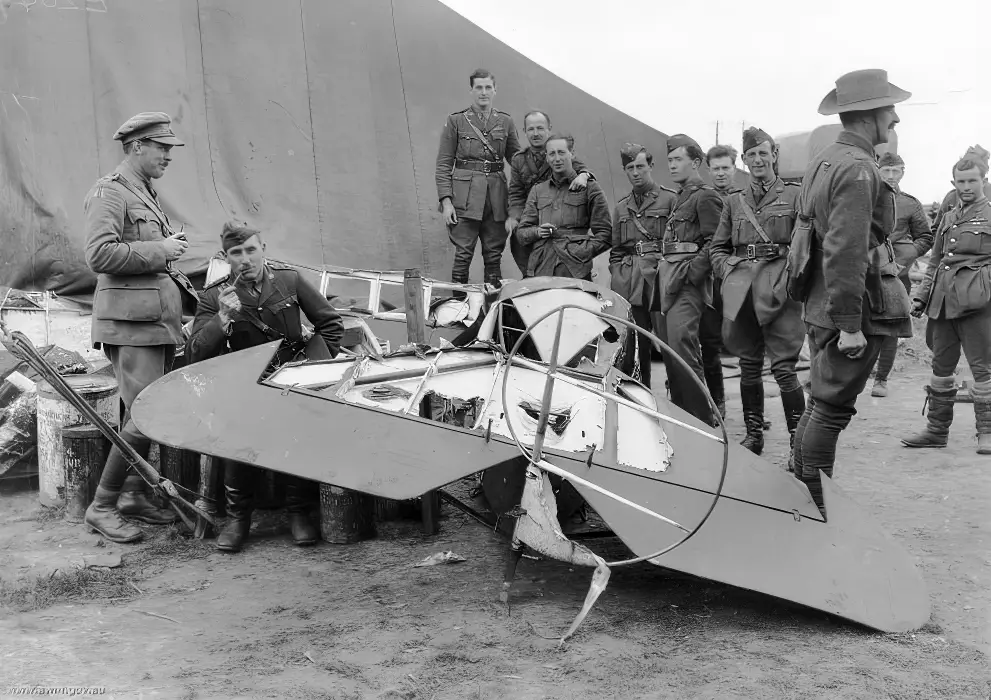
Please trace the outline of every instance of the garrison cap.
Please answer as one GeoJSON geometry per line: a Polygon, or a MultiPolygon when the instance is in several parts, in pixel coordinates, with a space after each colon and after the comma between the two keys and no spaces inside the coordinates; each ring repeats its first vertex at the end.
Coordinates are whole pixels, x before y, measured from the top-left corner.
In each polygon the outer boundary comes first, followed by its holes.
{"type": "Polygon", "coordinates": [[[743,133],[742,142],[742,146],[744,153],[753,148],[761,144],[765,141],[769,141],[773,149],[775,144],[774,140],[771,136],[761,129],[756,127],[749,127],[743,133]]]}
{"type": "Polygon", "coordinates": [[[972,158],[980,160],[986,165],[989,163],[989,157],[991,157],[991,153],[978,144],[975,145],[968,148],[964,155],[964,158],[972,158]]]}
{"type": "Polygon", "coordinates": [[[633,143],[625,143],[620,152],[622,165],[624,168],[630,163],[636,160],[640,153],[645,153],[648,162],[652,161],[652,156],[643,145],[633,143]]]}
{"type": "Polygon", "coordinates": [[[232,248],[243,244],[252,237],[261,234],[260,230],[248,227],[247,225],[236,222],[228,222],[224,224],[221,236],[222,247],[225,252],[232,248]]]}
{"type": "Polygon", "coordinates": [[[185,146],[184,142],[177,138],[171,128],[171,117],[163,112],[144,112],[136,115],[127,120],[114,134],[113,139],[118,140],[125,144],[140,140],[149,140],[166,145],[177,146],[185,146]]]}
{"type": "Polygon", "coordinates": [[[667,138],[667,153],[670,153],[680,147],[686,147],[693,146],[701,152],[701,149],[695,140],[684,134],[675,134],[667,138]]]}
{"type": "Polygon", "coordinates": [[[885,152],[879,157],[878,166],[881,167],[904,166],[905,164],[903,159],[898,154],[890,152],[885,152]]]}

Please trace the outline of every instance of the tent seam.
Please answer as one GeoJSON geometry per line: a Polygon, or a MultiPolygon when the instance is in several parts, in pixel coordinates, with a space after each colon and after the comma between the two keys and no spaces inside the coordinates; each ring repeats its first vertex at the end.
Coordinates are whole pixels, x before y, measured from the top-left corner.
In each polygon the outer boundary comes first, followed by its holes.
{"type": "Polygon", "coordinates": [[[302,4],[303,0],[299,0],[299,6],[301,30],[301,35],[304,57],[304,74],[307,90],[307,96],[311,149],[313,163],[319,238],[321,251],[321,260],[323,264],[328,264],[326,259],[323,232],[323,226],[324,222],[321,204],[321,194],[319,170],[317,157],[312,105],[312,90],[309,76],[305,26],[302,4]]]}
{"type": "Polygon", "coordinates": [[[413,172],[414,195],[416,195],[417,203],[416,209],[420,232],[421,268],[426,268],[428,263],[427,244],[424,238],[424,224],[419,202],[418,183],[413,139],[410,121],[410,114],[405,89],[405,79],[403,70],[395,18],[395,5],[394,0],[390,0],[390,11],[393,27],[393,32],[400,78],[400,82],[403,98],[410,150],[411,167],[413,172]]]}

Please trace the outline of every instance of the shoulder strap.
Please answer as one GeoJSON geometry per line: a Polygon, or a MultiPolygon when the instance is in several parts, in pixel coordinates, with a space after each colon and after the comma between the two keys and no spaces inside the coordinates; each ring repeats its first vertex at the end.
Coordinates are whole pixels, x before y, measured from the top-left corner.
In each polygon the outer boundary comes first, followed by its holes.
{"type": "Polygon", "coordinates": [[[158,204],[130,182],[121,173],[115,173],[111,177],[112,180],[118,182],[143,202],[155,215],[159,220],[167,236],[173,235],[174,233],[167,216],[158,204]]]}
{"type": "Polygon", "coordinates": [[[736,195],[743,209],[744,214],[759,236],[766,244],[774,244],[771,240],[757,220],[754,212],[744,197],[744,193],[741,192],[736,195]]]}
{"type": "Polygon", "coordinates": [[[487,150],[488,150],[494,155],[496,155],[496,151],[484,135],[472,122],[467,111],[463,113],[466,121],[487,150]]]}

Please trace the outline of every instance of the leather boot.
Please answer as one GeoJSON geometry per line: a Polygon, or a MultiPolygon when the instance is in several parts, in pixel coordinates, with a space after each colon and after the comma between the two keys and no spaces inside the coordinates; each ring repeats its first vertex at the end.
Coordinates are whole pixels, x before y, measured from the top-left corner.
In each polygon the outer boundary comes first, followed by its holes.
{"type": "Polygon", "coordinates": [[[723,375],[721,364],[716,369],[704,368],[704,373],[705,383],[713,400],[716,405],[721,417],[725,419],[726,413],[725,392],[723,375]]]}
{"type": "Polygon", "coordinates": [[[888,394],[887,382],[883,379],[875,379],[872,389],[871,394],[872,397],[886,397],[888,394]]]}
{"type": "Polygon", "coordinates": [[[309,512],[313,501],[309,497],[315,483],[295,478],[289,480],[286,486],[286,500],[288,517],[293,540],[297,546],[307,546],[315,544],[319,538],[319,532],[310,519],[309,512]]]}
{"type": "Polygon", "coordinates": [[[225,467],[224,487],[226,496],[227,520],[222,530],[218,535],[216,545],[219,550],[229,552],[240,552],[250,530],[253,502],[252,480],[254,475],[252,470],[243,465],[228,461],[225,467]]]}
{"type": "Polygon", "coordinates": [[[974,397],[974,404],[977,432],[977,438],[978,442],[977,453],[985,455],[991,454],[991,399],[982,397],[974,397]]]}
{"type": "Polygon", "coordinates": [[[952,422],[954,401],[957,391],[956,387],[949,389],[935,389],[930,386],[925,386],[927,397],[926,402],[928,410],[927,415],[928,424],[921,432],[901,440],[904,446],[914,448],[941,448],[947,446],[949,429],[952,422]]]}
{"type": "Polygon", "coordinates": [[[117,503],[117,510],[126,517],[155,525],[167,525],[176,521],[176,515],[172,510],[160,508],[149,499],[146,490],[147,483],[139,476],[131,474],[126,478],[117,503]]]}
{"type": "Polygon", "coordinates": [[[142,531],[135,525],[123,519],[117,509],[119,493],[98,485],[95,495],[94,500],[87,509],[84,518],[84,523],[110,541],[116,543],[124,543],[135,542],[143,537],[142,531]]]}
{"type": "Polygon", "coordinates": [[[781,392],[781,398],[787,427],[790,437],[790,447],[793,448],[795,433],[799,422],[805,411],[806,404],[804,391],[800,387],[792,390],[781,392]]]}
{"type": "Polygon", "coordinates": [[[764,422],[763,418],[764,406],[764,396],[763,383],[759,384],[741,384],[741,397],[746,434],[745,438],[741,441],[741,445],[755,454],[761,455],[764,444],[764,422]]]}

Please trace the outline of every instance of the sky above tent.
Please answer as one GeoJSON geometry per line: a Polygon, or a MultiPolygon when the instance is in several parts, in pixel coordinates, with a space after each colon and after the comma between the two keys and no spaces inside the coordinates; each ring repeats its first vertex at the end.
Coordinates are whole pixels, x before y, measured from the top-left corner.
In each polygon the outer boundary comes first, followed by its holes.
{"type": "MultiPolygon", "coordinates": [[[[688,133],[706,147],[714,144],[718,121],[720,142],[741,146],[742,124],[758,126],[775,136],[838,121],[818,114],[817,106],[841,73],[863,68],[885,68],[892,82],[914,94],[899,106],[899,150],[907,165],[903,188],[928,203],[940,199],[950,187],[951,166],[971,144],[980,143],[991,151],[991,68],[987,56],[991,4],[985,0],[944,0],[938,3],[893,3],[876,0],[824,0],[816,3],[787,0],[741,3],[731,0],[679,3],[650,0],[503,0],[494,4],[468,0],[441,1],[518,51],[587,92],[661,131],[688,133]]],[[[499,84],[500,92],[512,91],[512,84],[499,84]]],[[[486,66],[497,74],[499,66],[486,66]]]]}

